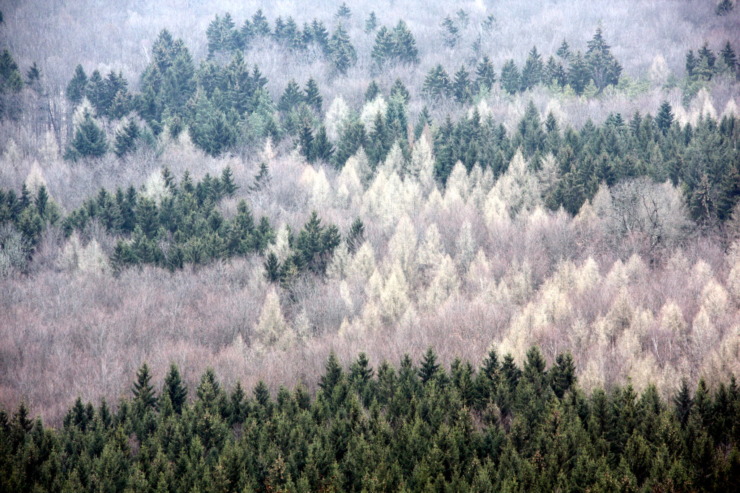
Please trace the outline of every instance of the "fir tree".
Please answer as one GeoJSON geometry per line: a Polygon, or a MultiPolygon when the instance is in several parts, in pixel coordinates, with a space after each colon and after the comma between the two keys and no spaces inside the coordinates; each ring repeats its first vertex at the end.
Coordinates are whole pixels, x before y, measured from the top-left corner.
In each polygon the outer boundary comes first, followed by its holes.
{"type": "Polygon", "coordinates": [[[357,55],[355,49],[351,43],[348,34],[340,23],[335,30],[329,42],[330,56],[333,68],[338,74],[345,75],[349,69],[355,65],[357,61],[357,55]]]}
{"type": "Polygon", "coordinates": [[[727,41],[724,47],[720,53],[720,55],[726,66],[730,69],[731,73],[735,74],[737,69],[737,60],[736,55],[729,41],[727,41]]]}
{"type": "Polygon", "coordinates": [[[396,79],[390,91],[390,98],[401,102],[404,104],[408,104],[410,100],[410,94],[408,90],[401,80],[402,79],[396,79]]]}
{"type": "Polygon", "coordinates": [[[270,252],[267,257],[264,263],[265,273],[265,278],[268,282],[273,283],[277,283],[281,281],[281,266],[279,261],[274,252],[270,252]]]}
{"type": "Polygon", "coordinates": [[[655,121],[657,126],[662,132],[665,135],[671,127],[673,123],[674,118],[671,106],[666,100],[661,105],[655,121]]]}
{"type": "Polygon", "coordinates": [[[306,84],[304,102],[305,100],[306,104],[319,114],[321,114],[322,110],[323,100],[320,94],[316,81],[311,77],[306,84]]]}
{"type": "Polygon", "coordinates": [[[370,102],[375,100],[376,98],[381,92],[379,87],[375,80],[372,80],[368,86],[367,90],[366,90],[364,98],[366,102],[370,102]]]}
{"type": "Polygon", "coordinates": [[[369,34],[373,32],[377,29],[378,23],[377,17],[374,11],[371,11],[365,23],[365,34],[369,34]]]}
{"type": "Polygon", "coordinates": [[[288,83],[285,90],[279,100],[277,107],[277,109],[283,113],[287,114],[297,108],[299,104],[305,101],[304,96],[295,80],[291,79],[288,83]]]}
{"type": "Polygon", "coordinates": [[[140,130],[135,120],[131,119],[130,121],[116,132],[113,150],[117,157],[122,158],[127,154],[135,150],[137,146],[137,141],[140,134],[140,130]]]}
{"type": "Polygon", "coordinates": [[[137,371],[136,380],[133,385],[132,390],[134,397],[134,402],[141,407],[142,412],[149,408],[156,409],[157,399],[151,381],[150,371],[148,366],[145,362],[137,371]]]}
{"type": "Polygon", "coordinates": [[[314,139],[313,146],[313,154],[315,159],[328,163],[330,162],[334,153],[334,147],[329,140],[327,134],[325,126],[321,125],[314,139]]]}
{"type": "Polygon", "coordinates": [[[423,87],[423,91],[430,100],[447,97],[451,91],[451,84],[449,76],[440,63],[426,75],[423,87]]]}
{"type": "Polygon", "coordinates": [[[78,105],[86,95],[87,89],[87,76],[82,66],[81,65],[77,65],[75,72],[66,89],[66,98],[74,105],[78,105]]]}
{"type": "Polygon", "coordinates": [[[487,55],[483,57],[483,58],[476,68],[476,78],[475,85],[478,91],[482,90],[487,91],[491,91],[496,81],[496,77],[493,65],[487,55]]]}
{"type": "Polygon", "coordinates": [[[440,366],[437,362],[437,356],[434,350],[430,347],[428,348],[423,357],[419,371],[419,376],[423,384],[425,384],[434,378],[437,374],[440,366]]]}
{"type": "Polygon", "coordinates": [[[514,94],[519,90],[521,82],[520,74],[513,60],[509,59],[505,63],[502,68],[500,82],[502,87],[507,93],[514,94]]]}
{"type": "Polygon", "coordinates": [[[76,130],[74,138],[64,157],[75,160],[81,157],[101,157],[107,152],[107,140],[104,132],[96,123],[93,119],[91,114],[86,110],[82,121],[76,130]]]}
{"type": "Polygon", "coordinates": [[[560,47],[558,49],[556,53],[557,56],[564,60],[570,60],[571,56],[570,48],[566,40],[563,40],[560,47]]]}
{"type": "Polygon", "coordinates": [[[532,88],[541,82],[542,82],[544,66],[541,57],[537,51],[536,47],[533,47],[528,56],[521,74],[521,90],[525,91],[532,88]]]}
{"type": "Polygon", "coordinates": [[[455,73],[454,80],[452,84],[452,93],[454,96],[456,101],[461,104],[466,104],[470,102],[472,98],[471,94],[469,74],[462,65],[459,70],[455,73]]]}
{"type": "Polygon", "coordinates": [[[223,169],[220,180],[220,188],[224,195],[228,197],[233,197],[236,191],[239,187],[235,183],[233,177],[233,173],[229,165],[223,169]]]}
{"type": "Polygon", "coordinates": [[[174,363],[172,363],[164,381],[164,388],[162,393],[168,397],[175,413],[181,414],[187,398],[187,389],[182,381],[178,368],[174,363]]]}
{"type": "Polygon", "coordinates": [[[349,20],[351,17],[351,11],[347,5],[347,4],[343,2],[340,6],[335,16],[335,18],[341,22],[343,20],[349,20]]]}
{"type": "Polygon", "coordinates": [[[600,93],[607,85],[615,85],[618,83],[622,68],[610,52],[610,47],[606,43],[602,35],[601,29],[598,28],[592,39],[588,43],[588,49],[585,56],[585,61],[589,68],[591,77],[600,93]]]}
{"type": "Polygon", "coordinates": [[[457,44],[460,38],[460,34],[458,29],[451,17],[447,16],[443,21],[441,25],[442,28],[444,45],[449,48],[454,48],[457,44]]]}

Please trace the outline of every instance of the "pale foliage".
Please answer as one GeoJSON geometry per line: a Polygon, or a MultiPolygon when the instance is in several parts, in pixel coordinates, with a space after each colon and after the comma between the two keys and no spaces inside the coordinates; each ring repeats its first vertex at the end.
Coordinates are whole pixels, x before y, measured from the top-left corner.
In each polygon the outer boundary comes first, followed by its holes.
{"type": "Polygon", "coordinates": [[[406,175],[413,179],[417,179],[421,187],[422,191],[426,194],[436,187],[434,180],[434,158],[430,144],[425,132],[414,144],[412,151],[411,158],[406,175]]]}
{"type": "Polygon", "coordinates": [[[107,256],[102,250],[97,240],[93,239],[83,246],[78,234],[75,232],[70,236],[63,249],[58,262],[60,268],[73,271],[76,270],[89,273],[102,274],[109,272],[109,266],[107,256]]]}
{"type": "Polygon", "coordinates": [[[406,311],[410,304],[409,293],[409,289],[403,269],[399,263],[395,263],[392,268],[388,277],[385,282],[379,297],[381,313],[383,319],[386,324],[391,324],[399,319],[406,311]]]}
{"type": "Polygon", "coordinates": [[[333,255],[332,259],[327,268],[327,275],[332,279],[341,280],[345,278],[351,258],[346,243],[342,242],[336,249],[333,255]]]}
{"type": "Polygon", "coordinates": [[[372,131],[376,117],[380,114],[384,119],[387,109],[387,103],[382,95],[377,95],[375,99],[366,103],[363,107],[360,114],[360,119],[368,133],[372,131]]]}
{"type": "Polygon", "coordinates": [[[375,254],[372,245],[365,241],[355,253],[347,267],[347,276],[353,280],[362,281],[368,280],[373,273],[376,272],[376,267],[375,254]]]}
{"type": "Polygon", "coordinates": [[[277,346],[283,348],[289,347],[294,341],[295,335],[288,325],[284,317],[280,303],[280,299],[275,289],[271,286],[268,290],[262,307],[257,325],[255,328],[255,333],[259,342],[266,347],[273,346],[277,346]]]}
{"type": "Polygon", "coordinates": [[[449,255],[444,255],[438,264],[434,277],[431,282],[424,295],[422,306],[428,310],[434,311],[438,307],[442,305],[451,296],[457,293],[459,289],[459,278],[453,261],[449,255]]]}
{"type": "Polygon", "coordinates": [[[151,173],[144,186],[142,191],[142,195],[160,205],[164,198],[169,197],[171,193],[162,176],[161,172],[157,171],[151,173]]]}
{"type": "Polygon", "coordinates": [[[403,216],[398,222],[396,229],[388,244],[388,262],[391,264],[400,268],[406,277],[413,278],[415,271],[415,267],[417,244],[417,233],[413,223],[408,216],[403,216]]]}
{"type": "Polygon", "coordinates": [[[660,86],[664,85],[667,81],[670,74],[665,58],[661,54],[657,54],[653,59],[649,72],[649,77],[652,83],[660,86]]]}
{"type": "Polygon", "coordinates": [[[477,246],[475,239],[473,235],[471,223],[466,218],[461,227],[456,242],[456,261],[462,272],[467,271],[470,264],[476,254],[477,246]]]}
{"type": "Polygon", "coordinates": [[[345,100],[341,96],[337,96],[333,100],[326,113],[325,120],[325,125],[328,138],[332,141],[337,141],[339,138],[346,122],[350,115],[350,110],[345,100]]]}
{"type": "Polygon", "coordinates": [[[47,193],[48,191],[48,187],[45,178],[38,161],[34,160],[25,182],[26,187],[28,188],[29,192],[35,195],[42,186],[47,187],[47,193]]]}
{"type": "Polygon", "coordinates": [[[529,171],[526,161],[519,150],[512,159],[506,172],[499,179],[491,190],[488,201],[492,196],[498,198],[499,201],[504,204],[505,209],[512,218],[516,216],[520,213],[530,211],[541,204],[541,197],[539,183],[536,176],[529,171]]]}
{"type": "Polygon", "coordinates": [[[289,242],[290,232],[289,228],[287,224],[284,224],[277,229],[275,240],[268,248],[268,253],[274,253],[281,263],[286,260],[290,254],[291,250],[289,242]]]}

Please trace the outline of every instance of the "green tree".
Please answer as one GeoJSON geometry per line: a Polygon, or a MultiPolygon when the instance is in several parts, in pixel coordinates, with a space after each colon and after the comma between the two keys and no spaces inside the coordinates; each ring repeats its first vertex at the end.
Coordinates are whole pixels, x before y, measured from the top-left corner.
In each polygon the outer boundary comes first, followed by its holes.
{"type": "Polygon", "coordinates": [[[459,70],[455,74],[452,84],[452,93],[458,103],[463,104],[467,104],[472,100],[470,79],[469,74],[462,65],[459,70]]]}
{"type": "Polygon", "coordinates": [[[484,56],[483,58],[476,68],[476,77],[475,86],[479,92],[481,90],[491,91],[496,81],[496,77],[493,65],[488,56],[484,56]]]}
{"type": "Polygon", "coordinates": [[[330,58],[333,68],[338,74],[345,75],[349,69],[355,65],[357,61],[357,56],[355,48],[351,43],[347,32],[341,24],[339,24],[332,35],[329,44],[330,58]]]}
{"type": "Polygon", "coordinates": [[[670,129],[673,123],[674,118],[671,106],[666,100],[661,105],[655,120],[657,126],[661,131],[665,135],[670,129]]]}
{"type": "Polygon", "coordinates": [[[75,72],[66,89],[66,97],[75,106],[79,104],[85,96],[87,91],[87,76],[82,66],[81,65],[77,65],[75,72]]]}
{"type": "Polygon", "coordinates": [[[428,99],[433,100],[447,97],[451,91],[451,84],[449,76],[440,63],[427,74],[424,83],[423,90],[428,99]]]}
{"type": "Polygon", "coordinates": [[[603,38],[601,28],[598,28],[592,39],[588,43],[588,49],[585,56],[585,62],[588,66],[590,72],[590,76],[600,93],[607,85],[616,85],[619,81],[622,69],[621,65],[617,61],[610,52],[610,47],[603,38]]]}
{"type": "Polygon", "coordinates": [[[540,55],[535,47],[533,47],[529,54],[521,73],[521,90],[525,91],[534,87],[542,81],[544,68],[541,56],[540,55]]]}
{"type": "Polygon", "coordinates": [[[306,104],[319,114],[322,112],[322,108],[323,100],[320,94],[318,86],[316,82],[313,78],[310,78],[306,84],[304,102],[305,100],[306,104]]]}
{"type": "Polygon", "coordinates": [[[123,126],[116,132],[113,150],[117,157],[122,158],[127,154],[135,150],[137,146],[137,141],[140,135],[140,131],[139,127],[134,119],[131,119],[127,124],[123,126]]]}
{"type": "Polygon", "coordinates": [[[157,398],[155,394],[154,388],[151,383],[151,377],[148,365],[144,363],[137,372],[136,379],[132,387],[132,392],[134,396],[134,403],[140,407],[142,412],[149,408],[156,409],[157,403],[157,398]]]}
{"type": "Polygon", "coordinates": [[[105,133],[97,124],[90,113],[87,109],[84,113],[83,120],[76,129],[74,137],[71,144],[65,154],[66,159],[76,160],[79,158],[94,157],[92,158],[102,157],[107,151],[107,141],[105,133]]]}
{"type": "Polygon", "coordinates": [[[500,82],[503,89],[510,94],[515,94],[521,86],[521,78],[518,70],[513,60],[508,59],[502,67],[500,82]]]}
{"type": "Polygon", "coordinates": [[[167,396],[176,414],[181,414],[187,398],[187,390],[181,378],[178,367],[173,362],[170,367],[164,381],[164,388],[162,394],[167,396]]]}

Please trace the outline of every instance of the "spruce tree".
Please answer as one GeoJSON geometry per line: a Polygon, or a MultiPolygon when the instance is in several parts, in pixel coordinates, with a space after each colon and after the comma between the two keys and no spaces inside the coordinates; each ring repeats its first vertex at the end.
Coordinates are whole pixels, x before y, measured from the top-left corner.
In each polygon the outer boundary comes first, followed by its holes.
{"type": "Polygon", "coordinates": [[[496,77],[493,65],[488,56],[484,56],[483,58],[476,68],[476,77],[475,86],[478,91],[484,90],[485,91],[491,91],[496,81],[496,77]]]}
{"type": "Polygon", "coordinates": [[[73,140],[65,155],[69,159],[75,160],[79,158],[92,157],[101,157],[107,152],[107,140],[104,131],[97,125],[89,111],[86,110],[82,121],[76,130],[73,140]]]}
{"type": "Polygon", "coordinates": [[[500,82],[502,87],[507,93],[514,94],[519,90],[521,82],[520,74],[513,60],[509,59],[505,63],[502,68],[500,82]]]}
{"type": "Polygon", "coordinates": [[[607,85],[617,85],[622,70],[621,66],[613,56],[610,51],[610,47],[603,38],[602,33],[600,28],[598,28],[592,39],[588,43],[588,49],[585,56],[585,61],[589,68],[591,77],[600,93],[607,85]]]}
{"type": "Polygon", "coordinates": [[[364,98],[365,102],[370,102],[376,99],[376,98],[381,92],[379,87],[375,80],[372,80],[368,86],[367,90],[366,90],[364,98]]]}
{"type": "Polygon", "coordinates": [[[277,108],[281,113],[287,114],[296,109],[300,103],[305,101],[303,93],[301,91],[299,86],[295,80],[291,79],[288,83],[285,90],[279,100],[277,108]]]}
{"type": "Polygon", "coordinates": [[[577,95],[582,95],[591,78],[588,65],[580,52],[578,52],[573,59],[568,72],[568,83],[577,95]]]}
{"type": "Polygon", "coordinates": [[[444,45],[449,48],[454,48],[457,44],[460,38],[459,30],[449,15],[443,21],[441,25],[444,45]]]}
{"type": "Polygon", "coordinates": [[[323,100],[320,94],[318,86],[316,82],[313,78],[310,78],[306,84],[304,102],[305,100],[306,104],[319,114],[322,112],[322,108],[323,100]]]}
{"type": "Polygon", "coordinates": [[[355,65],[357,61],[357,56],[356,51],[350,41],[348,33],[340,23],[335,30],[329,42],[330,58],[334,69],[338,74],[345,75],[349,69],[355,65]]]}
{"type": "Polygon", "coordinates": [[[720,53],[720,55],[725,64],[730,70],[735,75],[737,68],[737,60],[736,55],[729,41],[727,41],[724,47],[720,53]]]}
{"type": "Polygon", "coordinates": [[[267,257],[264,263],[265,274],[265,278],[268,282],[273,283],[277,283],[281,281],[281,266],[278,258],[274,252],[270,252],[267,257]]]}
{"type": "Polygon", "coordinates": [[[134,402],[141,407],[142,411],[143,411],[149,408],[156,409],[157,399],[151,381],[150,371],[148,366],[145,362],[137,371],[136,380],[132,387],[132,392],[134,396],[134,402]]]}
{"type": "Polygon", "coordinates": [[[400,20],[392,32],[393,48],[393,57],[403,64],[411,65],[419,63],[418,49],[414,37],[403,20],[400,20]]]}
{"type": "Polygon", "coordinates": [[[313,146],[313,154],[315,159],[328,163],[330,162],[334,153],[334,147],[329,140],[327,134],[325,126],[321,125],[314,139],[313,146]]]}
{"type": "Polygon", "coordinates": [[[672,111],[671,105],[665,100],[661,105],[655,121],[657,126],[662,132],[665,135],[673,124],[674,117],[672,111]]]}
{"type": "Polygon", "coordinates": [[[187,398],[187,389],[182,381],[178,368],[174,363],[170,365],[168,373],[165,378],[164,385],[163,394],[168,396],[168,397],[176,414],[181,414],[187,398]]]}
{"type": "Polygon", "coordinates": [[[440,63],[427,74],[424,82],[423,89],[426,96],[431,100],[435,100],[447,97],[451,91],[451,84],[449,76],[440,63]]]}
{"type": "Polygon", "coordinates": [[[521,74],[521,90],[525,91],[534,87],[542,81],[544,66],[541,57],[537,51],[536,47],[533,47],[528,56],[521,74]]]}
{"type": "Polygon", "coordinates": [[[425,353],[418,371],[422,383],[425,384],[435,377],[439,370],[439,365],[437,362],[437,356],[434,350],[430,346],[425,353]]]}
{"type": "Polygon", "coordinates": [[[397,78],[391,88],[390,93],[390,98],[400,101],[404,104],[408,104],[410,100],[410,94],[408,90],[401,80],[397,78]]]}
{"type": "Polygon", "coordinates": [[[138,139],[140,134],[140,130],[135,120],[131,119],[130,121],[116,132],[113,150],[117,157],[121,158],[122,157],[136,149],[138,139]]]}
{"type": "Polygon", "coordinates": [[[67,92],[66,90],[67,99],[75,106],[81,103],[87,92],[87,75],[81,65],[77,65],[74,75],[67,85],[67,92]]]}
{"type": "Polygon", "coordinates": [[[378,23],[377,17],[374,11],[371,11],[365,23],[365,34],[369,34],[373,32],[377,29],[378,23]]]}
{"type": "Polygon", "coordinates": [[[220,180],[220,188],[224,195],[228,197],[233,197],[236,191],[239,187],[235,183],[233,177],[233,173],[230,166],[223,169],[220,180]]]}
{"type": "Polygon", "coordinates": [[[471,94],[470,85],[469,73],[466,71],[464,66],[461,66],[459,70],[455,73],[454,80],[452,84],[452,93],[458,103],[462,104],[466,104],[470,102],[472,98],[471,94]]]}
{"type": "Polygon", "coordinates": [[[388,27],[382,26],[378,31],[376,35],[371,57],[375,65],[376,70],[380,70],[388,62],[392,61],[394,48],[394,39],[388,27]]]}

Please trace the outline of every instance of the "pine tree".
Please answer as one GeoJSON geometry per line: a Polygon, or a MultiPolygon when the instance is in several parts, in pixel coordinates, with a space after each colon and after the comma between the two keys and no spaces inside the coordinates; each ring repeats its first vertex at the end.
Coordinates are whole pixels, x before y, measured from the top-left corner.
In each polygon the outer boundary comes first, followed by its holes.
{"type": "Polygon", "coordinates": [[[519,72],[513,60],[509,59],[505,63],[502,68],[500,82],[503,89],[510,94],[515,94],[519,89],[521,84],[521,80],[519,72]]]}
{"type": "Polygon", "coordinates": [[[672,111],[671,105],[665,100],[661,105],[655,121],[657,126],[662,132],[664,135],[668,132],[671,127],[673,123],[674,117],[672,111]]]}
{"type": "Polygon", "coordinates": [[[291,79],[288,83],[285,90],[281,96],[278,103],[277,108],[281,113],[287,114],[296,109],[300,103],[305,101],[304,95],[301,91],[299,86],[295,80],[291,79]]]}
{"type": "Polygon", "coordinates": [[[298,142],[300,153],[309,163],[313,163],[315,160],[313,131],[309,122],[304,120],[301,125],[299,132],[299,137],[298,142]]]}
{"type": "Polygon", "coordinates": [[[349,69],[355,65],[357,61],[357,56],[356,51],[351,43],[347,32],[340,23],[335,30],[329,42],[330,56],[333,67],[338,74],[345,75],[349,69]]]}
{"type": "Polygon", "coordinates": [[[335,353],[332,350],[325,366],[325,372],[320,379],[319,386],[327,397],[331,397],[332,393],[336,387],[336,386],[340,384],[343,378],[343,372],[335,353]]]}
{"type": "Polygon", "coordinates": [[[87,87],[87,76],[82,66],[81,65],[77,65],[75,72],[66,89],[66,97],[75,106],[79,104],[86,95],[87,87]]]}
{"type": "Polygon", "coordinates": [[[377,17],[374,11],[371,11],[365,23],[365,34],[369,34],[373,32],[377,29],[378,23],[377,17]]]}
{"type": "Polygon", "coordinates": [[[136,380],[133,385],[132,390],[134,397],[134,402],[141,407],[142,412],[149,408],[156,409],[157,401],[153,386],[151,384],[151,377],[148,365],[144,363],[137,372],[136,380]]]}
{"type": "Polygon", "coordinates": [[[541,57],[537,51],[536,47],[533,47],[528,56],[521,74],[521,90],[525,91],[532,88],[541,82],[542,83],[544,66],[541,57]]]}
{"type": "Polygon", "coordinates": [[[459,70],[455,73],[454,80],[452,84],[452,93],[454,96],[456,101],[461,104],[466,104],[470,102],[472,98],[471,94],[469,74],[462,65],[459,70]]]}
{"type": "Polygon", "coordinates": [[[736,55],[729,41],[727,41],[725,46],[720,53],[720,55],[725,64],[730,70],[733,74],[736,73],[737,67],[737,60],[736,55]]]}
{"type": "Polygon", "coordinates": [[[321,114],[322,110],[323,100],[320,94],[318,86],[316,82],[313,78],[310,78],[306,84],[304,102],[305,100],[306,104],[319,114],[321,114]]]}
{"type": "Polygon", "coordinates": [[[478,91],[484,90],[485,91],[491,91],[496,81],[496,77],[493,65],[488,57],[489,56],[484,56],[482,60],[478,65],[476,71],[476,78],[475,85],[478,91]]]}
{"type": "Polygon", "coordinates": [[[425,384],[435,377],[439,370],[439,365],[437,362],[437,356],[434,350],[430,346],[425,353],[422,360],[421,365],[418,371],[422,383],[425,384]]]}
{"type": "Polygon", "coordinates": [[[178,368],[174,363],[170,365],[168,373],[165,378],[164,384],[163,395],[167,395],[176,414],[181,414],[187,398],[187,389],[182,381],[178,368]]]}
{"type": "Polygon", "coordinates": [[[140,130],[135,120],[131,119],[129,122],[116,132],[113,150],[117,157],[121,158],[130,152],[134,151],[137,146],[137,141],[140,134],[140,130]]]}
{"type": "Polygon", "coordinates": [[[561,354],[556,357],[556,363],[549,372],[550,383],[555,394],[558,398],[562,398],[566,391],[572,388],[576,382],[575,367],[572,356],[569,352],[564,354],[561,354]]]}
{"type": "Polygon", "coordinates": [[[455,24],[451,17],[447,16],[443,21],[441,25],[442,27],[444,45],[449,48],[455,48],[460,38],[459,30],[455,24]]]}
{"type": "Polygon", "coordinates": [[[107,152],[107,140],[104,132],[94,121],[90,112],[86,110],[82,121],[76,130],[74,138],[65,155],[66,158],[75,160],[81,157],[101,157],[107,152]]]}
{"type": "Polygon", "coordinates": [[[585,57],[585,61],[589,68],[591,77],[600,93],[607,85],[615,85],[619,82],[619,78],[621,74],[622,68],[610,52],[610,47],[606,43],[602,35],[601,29],[598,28],[592,39],[588,43],[588,49],[585,57]]]}
{"type": "Polygon", "coordinates": [[[381,92],[379,87],[375,80],[372,80],[368,86],[367,90],[366,90],[364,98],[366,102],[370,102],[375,100],[376,98],[381,92]]]}
{"type": "Polygon", "coordinates": [[[451,91],[451,84],[449,76],[440,63],[427,74],[424,83],[423,90],[428,99],[433,100],[447,97],[451,91]]]}

